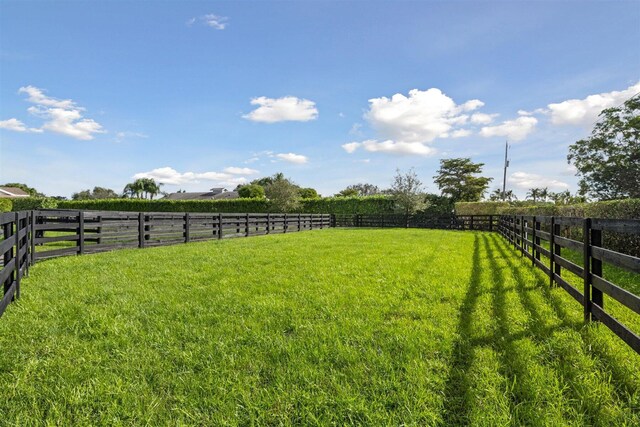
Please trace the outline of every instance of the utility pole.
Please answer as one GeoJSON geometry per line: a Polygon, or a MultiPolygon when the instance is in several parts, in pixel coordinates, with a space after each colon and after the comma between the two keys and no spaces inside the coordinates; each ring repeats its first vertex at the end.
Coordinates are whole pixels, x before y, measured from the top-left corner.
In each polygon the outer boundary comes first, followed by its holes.
{"type": "Polygon", "coordinates": [[[507,169],[509,165],[508,154],[509,145],[507,140],[505,143],[505,149],[504,170],[503,179],[502,200],[506,200],[506,183],[507,169]]]}

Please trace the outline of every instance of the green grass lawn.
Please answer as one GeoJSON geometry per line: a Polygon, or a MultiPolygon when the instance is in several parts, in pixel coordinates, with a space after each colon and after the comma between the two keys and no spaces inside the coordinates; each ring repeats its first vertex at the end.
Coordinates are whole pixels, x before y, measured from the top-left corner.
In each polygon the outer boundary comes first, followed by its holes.
{"type": "MultiPolygon", "coordinates": [[[[518,255],[497,234],[413,229],[355,230],[333,229],[309,232],[209,242],[54,259],[37,264],[23,282],[21,301],[11,305],[0,321],[0,425],[331,425],[640,425],[640,357],[600,324],[582,325],[582,308],[560,288],[549,289],[547,278],[518,255]]],[[[636,331],[640,331],[640,318],[619,312],[636,331]]]]}

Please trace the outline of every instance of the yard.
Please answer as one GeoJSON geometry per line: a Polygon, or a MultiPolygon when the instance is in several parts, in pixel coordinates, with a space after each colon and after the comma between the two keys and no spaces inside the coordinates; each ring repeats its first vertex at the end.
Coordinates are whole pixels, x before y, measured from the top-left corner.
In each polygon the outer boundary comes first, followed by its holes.
{"type": "MultiPolygon", "coordinates": [[[[548,278],[515,253],[498,234],[414,229],[331,229],[300,233],[197,243],[141,250],[136,249],[50,260],[36,264],[23,282],[21,301],[11,305],[0,322],[0,424],[32,425],[45,421],[53,425],[443,425],[640,425],[640,357],[601,324],[583,325],[581,306],[560,288],[549,288],[548,278]]],[[[611,305],[616,315],[640,331],[640,320],[611,305]]]]}

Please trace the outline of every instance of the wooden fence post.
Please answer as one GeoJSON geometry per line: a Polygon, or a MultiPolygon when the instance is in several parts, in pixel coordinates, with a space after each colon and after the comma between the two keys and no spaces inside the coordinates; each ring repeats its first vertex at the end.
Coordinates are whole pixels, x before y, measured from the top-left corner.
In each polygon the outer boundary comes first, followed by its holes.
{"type": "Polygon", "coordinates": [[[541,254],[539,249],[540,243],[541,245],[541,240],[540,236],[536,231],[541,231],[541,222],[539,221],[534,217],[534,229],[535,227],[534,236],[534,242],[537,247],[539,247],[535,251],[535,258],[540,261],[541,259],[541,254]]]}
{"type": "Polygon", "coordinates": [[[301,225],[301,215],[300,212],[297,216],[297,228],[298,230],[296,231],[301,231],[302,226],[301,225]]]}
{"type": "MultiPolygon", "coordinates": [[[[96,243],[98,245],[100,245],[102,242],[101,233],[102,235],[102,227],[100,226],[97,227],[97,231],[98,237],[96,243]]],[[[97,221],[100,225],[102,222],[102,216],[100,215],[98,216],[97,217],[97,221]]]]}
{"type": "Polygon", "coordinates": [[[78,214],[78,238],[77,242],[78,250],[78,254],[82,255],[84,252],[84,211],[79,211],[78,214]]]}
{"type": "MultiPolygon", "coordinates": [[[[555,258],[555,255],[561,256],[561,247],[560,245],[555,243],[555,237],[554,240],[554,246],[553,250],[554,256],[555,258]]],[[[554,260],[554,274],[561,276],[561,269],[562,271],[561,265],[554,260]]],[[[560,236],[561,225],[559,224],[554,224],[554,234],[558,236],[560,236]]]]}
{"type": "Polygon", "coordinates": [[[489,215],[489,231],[492,232],[493,230],[493,215],[489,215]]]}
{"type": "Polygon", "coordinates": [[[554,282],[555,260],[554,261],[555,253],[555,218],[556,217],[552,216],[550,222],[550,227],[549,250],[550,254],[549,257],[550,263],[549,268],[550,286],[553,286],[554,282]]]}
{"type": "Polygon", "coordinates": [[[288,220],[286,212],[284,215],[283,226],[283,233],[285,233],[287,232],[288,224],[288,220]]]}
{"type": "Polygon", "coordinates": [[[525,240],[524,242],[525,236],[525,229],[524,231],[525,224],[524,226],[525,222],[524,216],[521,216],[520,221],[520,244],[521,256],[524,256],[525,248],[525,240]]]}
{"type": "Polygon", "coordinates": [[[20,225],[19,212],[15,212],[15,245],[14,266],[16,286],[16,290],[14,295],[12,299],[14,300],[20,298],[21,265],[20,254],[20,225]]]}
{"type": "Polygon", "coordinates": [[[591,319],[591,273],[590,269],[591,265],[590,261],[591,257],[590,235],[591,225],[591,219],[586,217],[583,221],[583,301],[584,321],[587,322],[591,319]]]}
{"type": "Polygon", "coordinates": [[[31,246],[30,251],[30,263],[32,266],[35,262],[35,212],[36,211],[32,210],[30,212],[31,216],[30,245],[31,246]]]}
{"type": "Polygon", "coordinates": [[[271,225],[270,217],[270,213],[267,213],[267,225],[266,234],[268,234],[270,233],[271,225]]]}
{"type": "Polygon", "coordinates": [[[217,236],[219,240],[223,238],[223,230],[222,215],[220,212],[218,215],[218,236],[217,236]]]}
{"type": "Polygon", "coordinates": [[[532,218],[532,224],[530,224],[530,228],[532,229],[531,242],[532,242],[531,249],[531,255],[532,265],[535,266],[536,252],[537,254],[536,245],[536,218],[534,215],[532,218]]]}
{"type": "Polygon", "coordinates": [[[245,223],[245,237],[249,237],[249,227],[250,229],[249,222],[249,213],[246,214],[245,223]]]}
{"type": "MultiPolygon", "coordinates": [[[[602,247],[602,230],[590,228],[590,242],[591,246],[602,247]]],[[[604,308],[604,304],[603,295],[602,291],[596,288],[592,288],[591,297],[591,302],[599,306],[600,308],[604,308]]],[[[602,261],[591,256],[591,266],[590,270],[592,275],[597,275],[602,277],[603,273],[602,265],[602,261]]]]}
{"type": "MultiPolygon", "coordinates": [[[[14,268],[5,281],[3,285],[4,289],[3,295],[9,292],[10,287],[14,279],[15,269],[15,264],[14,268]]],[[[8,224],[3,225],[3,234],[4,240],[8,240],[11,238],[13,229],[13,223],[9,222],[8,224]]],[[[14,249],[13,246],[6,252],[5,252],[3,261],[5,266],[10,263],[13,256],[13,251],[14,249]]]]}
{"type": "Polygon", "coordinates": [[[145,216],[143,212],[139,212],[138,216],[138,220],[139,248],[144,248],[145,244],[145,216]]]}
{"type": "Polygon", "coordinates": [[[184,214],[184,235],[185,243],[189,243],[190,241],[190,215],[188,212],[184,214]]]}

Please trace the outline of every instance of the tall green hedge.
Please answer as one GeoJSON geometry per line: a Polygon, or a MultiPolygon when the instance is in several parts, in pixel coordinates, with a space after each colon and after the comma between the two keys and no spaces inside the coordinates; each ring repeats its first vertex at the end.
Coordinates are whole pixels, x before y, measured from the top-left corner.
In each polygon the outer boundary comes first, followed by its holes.
{"type": "Polygon", "coordinates": [[[152,212],[197,212],[216,213],[220,212],[225,213],[261,213],[269,211],[269,202],[264,199],[242,199],[244,198],[225,200],[157,200],[137,199],[134,198],[130,199],[106,199],[62,201],[58,203],[58,208],[63,209],[79,209],[113,211],[152,212]]]}
{"type": "Polygon", "coordinates": [[[551,205],[547,204],[543,205],[527,206],[514,206],[506,208],[500,210],[500,213],[511,215],[536,215],[601,218],[634,219],[640,219],[640,199],[627,199],[623,200],[617,200],[578,204],[576,205],[551,205]]]}
{"type": "Polygon", "coordinates": [[[640,218],[640,199],[627,199],[623,200],[618,200],[587,203],[572,205],[557,205],[550,203],[514,202],[515,203],[503,202],[475,202],[471,203],[463,202],[456,203],[456,214],[463,215],[500,214],[511,215],[536,215],[604,218],[635,219],[640,218]]]}
{"type": "Polygon", "coordinates": [[[302,199],[300,205],[299,212],[304,213],[323,213],[346,214],[368,214],[393,213],[395,204],[393,200],[388,197],[382,196],[364,196],[362,197],[332,197],[313,199],[302,199]]]}
{"type": "Polygon", "coordinates": [[[10,212],[12,209],[12,200],[8,198],[0,198],[0,212],[10,212]]]}
{"type": "MultiPolygon", "coordinates": [[[[61,209],[79,209],[117,211],[152,212],[188,212],[259,213],[273,212],[269,201],[262,199],[241,199],[226,200],[163,200],[127,199],[102,199],[96,200],[62,201],[58,202],[57,207],[61,209]]],[[[388,213],[393,212],[394,202],[387,197],[377,196],[361,197],[309,199],[302,199],[299,206],[294,212],[298,213],[326,213],[347,214],[388,213]]]]}

